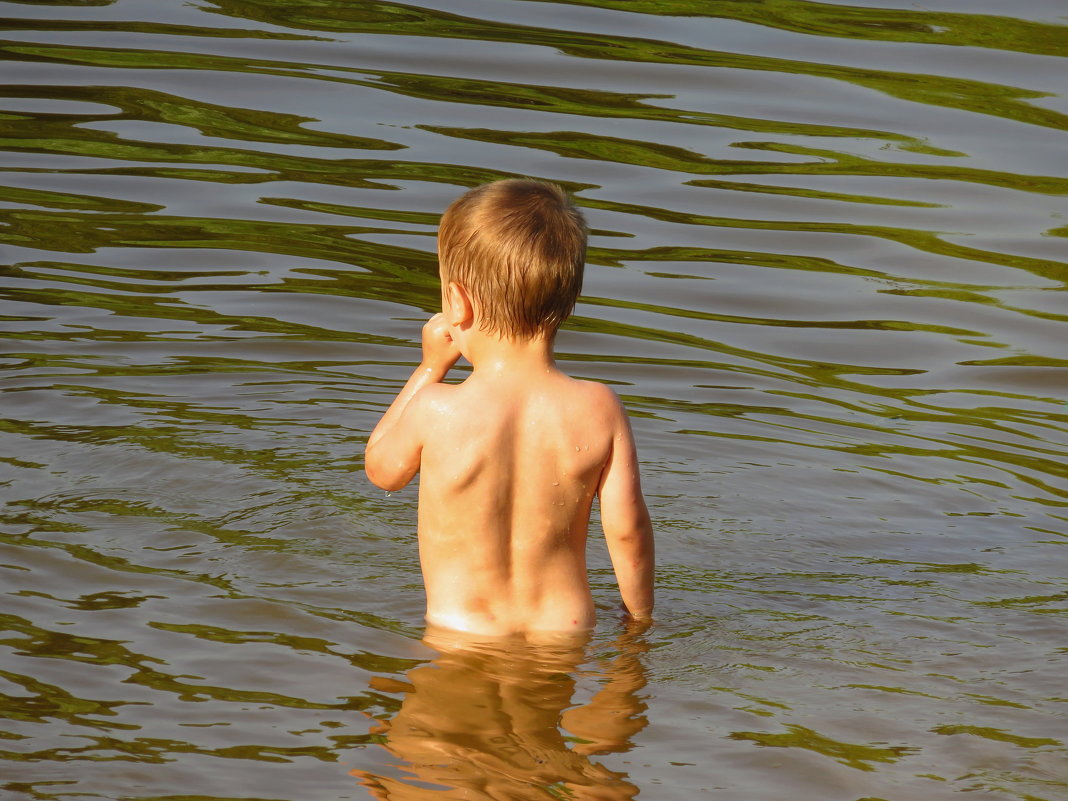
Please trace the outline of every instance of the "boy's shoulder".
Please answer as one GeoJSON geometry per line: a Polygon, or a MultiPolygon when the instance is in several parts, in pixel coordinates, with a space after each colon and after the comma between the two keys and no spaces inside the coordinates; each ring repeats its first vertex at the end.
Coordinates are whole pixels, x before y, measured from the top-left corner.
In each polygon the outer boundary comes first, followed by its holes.
{"type": "Polygon", "coordinates": [[[608,385],[597,381],[585,379],[569,378],[571,392],[566,402],[570,416],[584,416],[591,425],[608,423],[614,426],[627,416],[618,394],[608,385]]]}
{"type": "MultiPolygon", "coordinates": [[[[502,394],[496,391],[492,383],[470,382],[466,381],[458,384],[437,383],[425,386],[412,399],[409,411],[433,428],[435,421],[450,418],[484,417],[489,410],[485,403],[507,397],[507,393],[502,394]]],[[[626,417],[620,398],[611,387],[598,381],[574,378],[560,371],[549,388],[550,395],[569,411],[569,416],[583,415],[590,418],[590,422],[626,417]]]]}
{"type": "Polygon", "coordinates": [[[423,387],[415,394],[409,404],[409,410],[420,417],[424,417],[442,413],[451,413],[453,407],[457,400],[457,391],[461,385],[442,383],[433,383],[423,387]]]}
{"type": "Polygon", "coordinates": [[[576,385],[576,390],[588,398],[589,402],[604,403],[616,406],[620,404],[619,398],[615,391],[608,385],[594,380],[586,379],[573,378],[569,379],[576,385]]]}

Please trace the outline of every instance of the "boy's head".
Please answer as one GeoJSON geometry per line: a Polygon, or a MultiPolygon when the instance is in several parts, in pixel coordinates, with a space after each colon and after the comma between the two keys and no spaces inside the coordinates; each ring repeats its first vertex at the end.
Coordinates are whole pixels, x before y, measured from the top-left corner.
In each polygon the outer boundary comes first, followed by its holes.
{"type": "Polygon", "coordinates": [[[532,180],[512,179],[485,184],[469,191],[449,206],[442,218],[438,236],[438,247],[443,287],[452,282],[459,284],[472,299],[480,329],[512,339],[551,336],[571,313],[581,288],[585,258],[587,231],[583,217],[559,186],[532,180]]]}

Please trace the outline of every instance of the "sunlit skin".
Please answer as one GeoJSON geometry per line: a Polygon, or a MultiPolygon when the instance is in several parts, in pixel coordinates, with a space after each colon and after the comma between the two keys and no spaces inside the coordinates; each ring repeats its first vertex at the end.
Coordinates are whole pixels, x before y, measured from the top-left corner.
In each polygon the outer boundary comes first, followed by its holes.
{"type": "Polygon", "coordinates": [[[428,623],[460,631],[490,635],[543,631],[569,632],[589,630],[594,622],[594,607],[587,577],[585,546],[591,504],[599,496],[602,525],[625,611],[636,620],[648,619],[653,609],[654,538],[640,483],[635,446],[626,413],[612,390],[604,385],[570,378],[557,368],[553,355],[553,334],[532,338],[509,338],[483,330],[476,303],[463,287],[452,281],[443,287],[443,311],[426,322],[422,334],[422,360],[370,436],[364,457],[368,478],[384,490],[400,490],[420,471],[418,528],[420,557],[426,591],[428,623]],[[460,385],[442,382],[461,355],[472,364],[472,372],[460,385]]]}
{"type": "Polygon", "coordinates": [[[407,673],[408,683],[392,681],[374,685],[382,691],[406,693],[400,708],[391,720],[377,722],[370,731],[385,738],[383,744],[414,781],[358,768],[350,771],[375,798],[414,801],[425,799],[504,799],[541,801],[551,796],[589,801],[628,801],[638,795],[638,788],[625,777],[590,759],[594,755],[623,752],[632,748],[631,738],[646,725],[645,706],[638,694],[647,681],[639,656],[647,647],[637,627],[626,632],[611,646],[615,652],[594,674],[600,689],[586,704],[572,707],[576,672],[585,661],[585,635],[532,640],[524,636],[477,641],[430,627],[425,640],[440,653],[436,659],[407,673]]]}

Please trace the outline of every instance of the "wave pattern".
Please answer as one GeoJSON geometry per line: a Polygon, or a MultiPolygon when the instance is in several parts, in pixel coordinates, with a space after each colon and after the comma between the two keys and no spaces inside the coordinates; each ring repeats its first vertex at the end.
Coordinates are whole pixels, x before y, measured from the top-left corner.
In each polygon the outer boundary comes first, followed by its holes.
{"type": "Polygon", "coordinates": [[[413,4],[335,0],[49,0],[0,3],[0,616],[0,790],[11,799],[129,799],[500,798],[777,797],[790,785],[798,798],[1050,799],[1066,793],[1063,671],[1068,529],[1068,382],[1065,238],[1068,20],[1055,0],[887,7],[802,0],[519,0],[413,4]],[[433,232],[442,209],[469,185],[522,174],[557,181],[572,191],[593,229],[584,296],[559,340],[560,362],[573,374],[614,384],[633,416],[658,538],[659,623],[646,634],[620,633],[604,546],[592,543],[593,583],[602,619],[591,641],[573,652],[461,653],[422,643],[420,576],[414,550],[415,493],[382,496],[359,473],[362,442],[417,357],[419,323],[439,303],[433,232]]]}

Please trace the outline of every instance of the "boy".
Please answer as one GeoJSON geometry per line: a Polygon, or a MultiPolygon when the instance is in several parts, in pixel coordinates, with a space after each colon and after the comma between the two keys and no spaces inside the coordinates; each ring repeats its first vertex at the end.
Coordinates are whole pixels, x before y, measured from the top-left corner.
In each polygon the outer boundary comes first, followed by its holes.
{"type": "Polygon", "coordinates": [[[574,380],[557,369],[552,353],[556,330],[572,311],[581,286],[586,244],[585,221],[558,186],[527,180],[504,180],[474,188],[450,206],[442,218],[438,238],[443,311],[428,320],[422,332],[423,360],[373,431],[364,456],[369,479],[384,490],[400,490],[421,470],[418,519],[419,550],[427,598],[427,622],[436,627],[490,636],[544,632],[579,632],[593,628],[594,608],[586,573],[585,540],[593,496],[600,497],[602,525],[625,609],[633,618],[648,619],[653,607],[653,534],[641,489],[635,447],[626,414],[612,390],[599,383],[574,380]],[[462,354],[474,368],[462,384],[443,384],[444,376],[462,354]]]}

